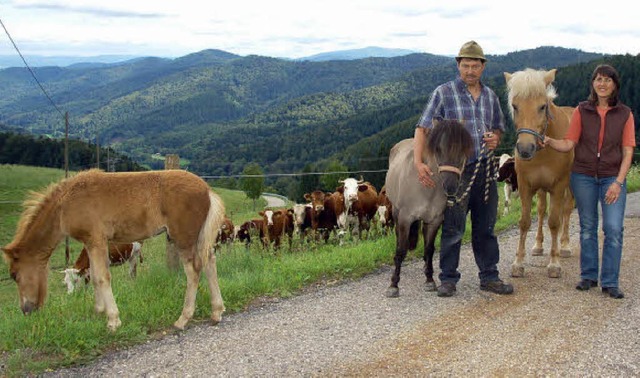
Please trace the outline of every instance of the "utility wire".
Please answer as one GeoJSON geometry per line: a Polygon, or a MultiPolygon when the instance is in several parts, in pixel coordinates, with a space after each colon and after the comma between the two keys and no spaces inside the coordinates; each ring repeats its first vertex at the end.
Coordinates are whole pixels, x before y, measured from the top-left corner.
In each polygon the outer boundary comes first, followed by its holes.
{"type": "Polygon", "coordinates": [[[22,60],[25,66],[28,70],[44,94],[53,106],[58,112],[62,117],[65,117],[63,113],[54,102],[36,76],[34,72],[29,65],[17,46],[6,27],[0,18],[0,23],[9,39],[22,60]]]}
{"type": "Polygon", "coordinates": [[[388,172],[385,168],[384,170],[369,170],[347,171],[321,172],[313,172],[291,173],[277,173],[257,175],[246,175],[242,174],[232,175],[227,175],[211,176],[205,175],[200,177],[204,179],[236,178],[249,178],[266,177],[289,176],[298,176],[321,175],[341,174],[362,173],[379,173],[388,172]]]}

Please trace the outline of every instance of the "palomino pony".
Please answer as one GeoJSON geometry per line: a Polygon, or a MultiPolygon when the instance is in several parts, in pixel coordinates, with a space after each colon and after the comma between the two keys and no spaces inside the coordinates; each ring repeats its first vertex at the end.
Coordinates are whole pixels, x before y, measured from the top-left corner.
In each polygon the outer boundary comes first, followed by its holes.
{"type": "Polygon", "coordinates": [[[143,172],[107,173],[97,170],[90,170],[50,185],[43,193],[35,193],[27,200],[13,241],[3,249],[11,277],[17,282],[21,310],[27,314],[43,306],[46,297],[50,257],[56,246],[67,235],[83,243],[87,247],[90,263],[90,275],[95,291],[95,310],[99,313],[106,312],[108,329],[115,330],[121,325],[118,308],[115,302],[111,286],[111,276],[108,269],[107,242],[126,243],[142,240],[166,232],[170,241],[179,253],[187,276],[187,287],[182,314],[173,325],[182,330],[193,315],[200,273],[204,267],[210,288],[212,311],[211,318],[214,323],[220,322],[224,307],[218,283],[215,256],[211,251],[224,217],[224,204],[202,179],[186,171],[174,170],[143,172]]]}
{"type": "Polygon", "coordinates": [[[553,102],[557,93],[552,85],[557,70],[543,71],[528,69],[511,74],[504,73],[507,85],[509,108],[516,127],[517,138],[515,160],[515,166],[522,207],[522,212],[519,224],[520,232],[519,243],[511,274],[514,278],[524,276],[525,241],[531,222],[532,196],[538,192],[538,226],[535,244],[531,255],[541,255],[543,251],[543,226],[547,202],[547,192],[550,196],[550,207],[548,219],[548,225],[551,235],[550,261],[547,267],[548,276],[554,278],[560,277],[561,271],[559,256],[567,257],[571,255],[568,232],[570,217],[573,207],[573,198],[569,185],[570,171],[573,160],[573,152],[565,153],[558,152],[550,148],[539,149],[545,135],[559,139],[563,139],[570,123],[570,118],[574,108],[556,106],[553,102]],[[559,249],[558,244],[558,233],[562,227],[562,232],[559,249]]]}
{"type": "Polygon", "coordinates": [[[435,236],[444,218],[444,211],[448,203],[452,204],[458,191],[462,171],[466,161],[473,149],[472,138],[460,122],[451,120],[445,120],[435,124],[428,134],[423,159],[430,166],[436,186],[432,188],[425,187],[419,182],[417,171],[413,163],[414,139],[406,139],[396,144],[390,151],[389,166],[385,182],[387,195],[393,207],[392,214],[395,224],[396,236],[395,269],[391,278],[391,284],[386,293],[386,297],[398,297],[401,266],[409,249],[416,249],[420,221],[423,225],[425,273],[427,289],[435,291],[436,287],[433,277],[433,257],[435,250],[435,236]]]}

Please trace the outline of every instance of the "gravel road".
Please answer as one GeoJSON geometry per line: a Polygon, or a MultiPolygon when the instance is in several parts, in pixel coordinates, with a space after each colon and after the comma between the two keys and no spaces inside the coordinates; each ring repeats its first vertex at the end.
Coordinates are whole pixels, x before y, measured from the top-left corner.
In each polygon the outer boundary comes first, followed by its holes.
{"type": "MultiPolygon", "coordinates": [[[[632,194],[628,200],[623,259],[620,284],[626,296],[623,300],[612,299],[598,291],[580,292],[573,288],[579,279],[578,221],[575,211],[572,218],[571,237],[573,256],[562,260],[563,274],[560,279],[549,279],[546,274],[548,251],[541,257],[527,256],[524,278],[510,278],[509,274],[518,240],[518,230],[512,229],[499,235],[502,254],[500,269],[502,277],[514,284],[516,291],[513,296],[499,296],[478,290],[477,271],[469,245],[463,246],[460,268],[462,275],[456,297],[439,299],[433,292],[425,292],[421,261],[408,262],[403,269],[400,298],[392,299],[383,296],[391,275],[389,267],[359,280],[323,285],[290,299],[266,302],[243,313],[226,316],[218,326],[195,325],[181,333],[107,355],[90,365],[47,373],[46,376],[110,376],[179,377],[338,376],[548,376],[552,377],[605,376],[640,377],[640,292],[635,275],[640,269],[637,247],[640,243],[640,195],[632,194]]],[[[527,245],[532,246],[533,235],[530,231],[527,245]]]]}

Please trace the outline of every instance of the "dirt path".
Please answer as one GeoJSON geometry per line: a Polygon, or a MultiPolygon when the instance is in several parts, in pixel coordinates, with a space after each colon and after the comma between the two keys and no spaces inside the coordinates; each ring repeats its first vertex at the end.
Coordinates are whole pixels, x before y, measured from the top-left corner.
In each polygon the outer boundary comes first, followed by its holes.
{"type": "MultiPolygon", "coordinates": [[[[293,298],[267,303],[244,313],[227,316],[219,326],[197,325],[184,332],[109,355],[88,366],[52,372],[50,376],[222,376],[233,377],[266,376],[475,376],[640,376],[640,288],[636,283],[640,265],[637,247],[640,243],[640,218],[630,217],[625,220],[625,246],[620,284],[626,296],[623,300],[613,300],[596,289],[585,293],[574,289],[579,277],[577,217],[573,214],[571,230],[574,255],[562,260],[563,274],[559,279],[549,279],[545,271],[549,256],[527,257],[524,278],[512,279],[508,276],[518,237],[517,229],[510,230],[500,235],[502,257],[500,267],[502,277],[512,282],[517,290],[513,296],[499,296],[478,290],[477,271],[468,245],[463,247],[460,269],[462,276],[456,297],[439,299],[433,292],[425,292],[421,261],[409,262],[403,269],[400,298],[390,299],[382,295],[389,283],[390,272],[388,268],[357,281],[323,286],[293,298]]],[[[640,196],[630,198],[629,214],[640,214],[640,196]]],[[[529,246],[534,235],[529,234],[529,246]]]]}

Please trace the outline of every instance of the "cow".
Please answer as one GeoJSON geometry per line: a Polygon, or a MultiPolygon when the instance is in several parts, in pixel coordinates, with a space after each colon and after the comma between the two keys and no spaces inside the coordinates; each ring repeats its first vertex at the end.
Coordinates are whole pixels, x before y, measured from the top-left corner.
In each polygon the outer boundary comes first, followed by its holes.
{"type": "Polygon", "coordinates": [[[225,216],[222,224],[217,234],[216,241],[214,249],[217,250],[221,245],[225,244],[228,246],[230,246],[234,239],[235,229],[232,220],[225,216]]]}
{"type": "Polygon", "coordinates": [[[337,197],[334,193],[330,193],[317,190],[311,193],[306,193],[304,196],[306,200],[310,201],[310,208],[311,226],[316,240],[320,234],[327,243],[331,232],[336,230],[339,225],[338,221],[339,215],[344,212],[344,207],[342,203],[341,197],[337,197]]]}
{"type": "Polygon", "coordinates": [[[312,225],[312,204],[295,204],[292,208],[295,232],[300,236],[301,240],[305,238],[309,229],[311,229],[312,225]]]}
{"type": "Polygon", "coordinates": [[[387,230],[393,229],[394,223],[392,213],[392,205],[387,195],[385,186],[384,185],[378,194],[377,202],[378,206],[377,211],[378,219],[381,229],[382,227],[383,234],[387,234],[387,230]]]}
{"type": "Polygon", "coordinates": [[[264,247],[267,248],[273,243],[274,249],[279,249],[281,238],[286,234],[289,238],[289,246],[291,247],[293,232],[294,228],[293,223],[293,211],[290,209],[285,209],[275,210],[267,209],[258,213],[263,217],[262,231],[263,235],[262,238],[264,247]]]}
{"type": "Polygon", "coordinates": [[[515,158],[507,154],[501,154],[499,161],[499,167],[497,181],[504,182],[504,206],[503,215],[508,215],[511,202],[511,194],[517,192],[518,188],[517,174],[515,168],[515,158]]]}
{"type": "Polygon", "coordinates": [[[264,236],[263,231],[263,219],[261,218],[247,221],[236,227],[234,231],[234,239],[245,243],[245,246],[248,248],[252,242],[252,238],[258,237],[261,242],[264,236]]]}
{"type": "Polygon", "coordinates": [[[344,213],[346,216],[346,228],[349,229],[352,224],[354,224],[359,236],[362,237],[362,231],[365,230],[368,232],[370,226],[370,222],[374,217],[377,211],[377,200],[378,194],[374,186],[368,182],[362,180],[357,180],[353,178],[349,178],[339,181],[342,185],[335,190],[342,195],[344,202],[344,213]]]}
{"type": "MultiPolygon", "coordinates": [[[[142,242],[124,243],[123,244],[109,243],[109,258],[111,266],[116,266],[128,262],[129,264],[129,273],[131,277],[136,278],[138,259],[141,264],[143,260],[141,252],[142,242]]],[[[72,293],[79,282],[82,278],[88,284],[90,277],[90,261],[86,247],[83,247],[72,268],[68,268],[61,272],[65,274],[64,281],[67,287],[67,293],[72,293]]]]}

